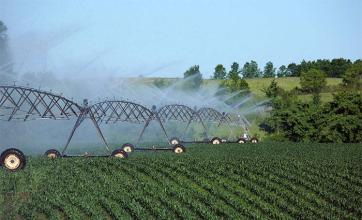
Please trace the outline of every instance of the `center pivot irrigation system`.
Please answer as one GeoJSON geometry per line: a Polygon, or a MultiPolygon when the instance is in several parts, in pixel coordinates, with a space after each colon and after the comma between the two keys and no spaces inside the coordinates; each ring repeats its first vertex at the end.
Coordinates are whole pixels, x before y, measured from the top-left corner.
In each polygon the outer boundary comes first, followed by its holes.
{"type": "MultiPolygon", "coordinates": [[[[41,119],[64,120],[77,119],[73,127],[62,151],[51,149],[45,152],[45,156],[52,158],[63,157],[92,156],[88,154],[84,155],[67,155],[66,152],[75,133],[84,120],[91,120],[108,154],[106,155],[96,155],[96,157],[111,157],[126,158],[133,150],[172,151],[179,154],[185,152],[185,147],[181,144],[186,143],[206,143],[219,144],[223,142],[228,143],[244,143],[248,140],[255,144],[259,141],[255,138],[249,139],[247,134],[249,125],[246,119],[239,115],[232,113],[221,113],[212,108],[207,108],[193,109],[187,106],[178,104],[166,105],[158,109],[153,105],[151,110],[142,105],[133,102],[121,100],[108,100],[89,105],[86,98],[81,106],[73,101],[62,96],[62,94],[58,95],[38,89],[31,88],[13,85],[14,86],[0,86],[0,121],[25,121],[41,119]],[[118,122],[127,122],[131,123],[144,124],[135,146],[129,143],[124,144],[121,148],[111,151],[106,139],[103,134],[100,125],[105,124],[117,123],[118,122]],[[170,146],[164,147],[159,147],[141,148],[137,146],[140,142],[145,131],[152,121],[157,121],[164,134],[164,135],[170,146]],[[233,131],[232,127],[236,126],[243,129],[244,133],[244,137],[234,141],[223,140],[218,137],[209,138],[209,131],[207,123],[215,124],[218,127],[222,125],[227,125],[230,129],[230,138],[233,131]],[[165,128],[164,124],[171,120],[186,123],[181,139],[175,137],[169,138],[168,134],[165,128]],[[200,123],[204,131],[204,140],[184,140],[184,137],[191,123],[200,123]]],[[[26,156],[18,149],[14,148],[10,148],[1,153],[0,160],[0,165],[11,171],[15,171],[24,168],[26,164],[26,156]]]]}

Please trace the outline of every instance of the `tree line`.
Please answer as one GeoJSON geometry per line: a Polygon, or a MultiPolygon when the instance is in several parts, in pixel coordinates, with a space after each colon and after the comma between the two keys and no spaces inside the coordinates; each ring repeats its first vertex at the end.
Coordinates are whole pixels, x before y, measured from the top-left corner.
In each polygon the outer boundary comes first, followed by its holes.
{"type": "MultiPolygon", "coordinates": [[[[245,63],[242,68],[237,70],[242,78],[264,78],[287,77],[298,77],[304,72],[306,72],[312,69],[319,70],[325,73],[327,77],[336,77],[341,78],[344,74],[352,65],[361,61],[360,59],[353,62],[349,59],[341,58],[330,59],[319,59],[311,61],[307,61],[303,60],[299,64],[293,63],[286,65],[281,65],[278,69],[274,66],[273,62],[270,61],[266,63],[263,70],[260,69],[256,61],[252,60],[245,63]]],[[[219,64],[215,67],[212,78],[215,79],[226,79],[228,75],[226,69],[222,64],[219,64]]],[[[240,67],[236,61],[231,65],[231,69],[236,66],[240,67]]]]}

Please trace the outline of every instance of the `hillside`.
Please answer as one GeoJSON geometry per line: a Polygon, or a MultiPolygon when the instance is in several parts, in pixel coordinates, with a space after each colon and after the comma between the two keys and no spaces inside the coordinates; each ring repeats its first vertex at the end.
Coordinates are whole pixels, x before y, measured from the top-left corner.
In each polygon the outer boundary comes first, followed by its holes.
{"type": "Polygon", "coordinates": [[[52,160],[38,157],[30,159],[25,170],[12,174],[1,169],[0,190],[0,219],[86,219],[91,218],[106,219],[268,219],[331,219],[362,219],[362,213],[362,150],[361,145],[333,144],[290,144],[266,143],[256,145],[195,145],[188,148],[184,155],[176,155],[168,152],[160,153],[134,153],[127,159],[105,158],[80,158],[52,160]]]}
{"type": "MultiPolygon", "coordinates": [[[[255,78],[253,79],[246,79],[249,86],[250,90],[258,99],[265,97],[265,95],[262,90],[269,86],[273,78],[255,78]]],[[[300,87],[300,77],[283,77],[276,79],[278,86],[286,90],[290,90],[296,87],[300,87]]],[[[176,78],[141,78],[140,81],[146,84],[153,84],[155,80],[163,79],[168,85],[180,79],[176,78]]],[[[327,86],[331,86],[340,84],[343,80],[340,78],[327,78],[327,86]]],[[[203,83],[207,86],[208,85],[213,85],[217,84],[221,81],[219,80],[204,79],[203,83]]],[[[332,97],[332,93],[322,93],[321,95],[323,101],[329,101],[332,97]]],[[[304,95],[299,97],[303,99],[311,99],[311,95],[304,95]]]]}

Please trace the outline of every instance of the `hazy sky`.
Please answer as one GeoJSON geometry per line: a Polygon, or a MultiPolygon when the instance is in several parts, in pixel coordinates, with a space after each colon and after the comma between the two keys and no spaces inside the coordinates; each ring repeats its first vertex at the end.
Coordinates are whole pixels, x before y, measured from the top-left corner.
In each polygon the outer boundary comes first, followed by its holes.
{"type": "Polygon", "coordinates": [[[333,58],[344,57],[354,60],[362,57],[362,0],[357,0],[253,1],[204,0],[164,1],[159,0],[127,1],[102,1],[64,0],[58,1],[0,0],[0,19],[7,25],[11,48],[16,70],[20,72],[35,71],[51,71],[61,77],[73,77],[89,75],[98,75],[130,76],[134,75],[182,77],[183,72],[191,65],[199,64],[202,72],[207,78],[211,75],[216,64],[224,64],[228,69],[232,62],[236,61],[242,64],[252,59],[257,61],[261,67],[269,60],[278,66],[292,62],[299,62],[303,59],[333,58]]]}

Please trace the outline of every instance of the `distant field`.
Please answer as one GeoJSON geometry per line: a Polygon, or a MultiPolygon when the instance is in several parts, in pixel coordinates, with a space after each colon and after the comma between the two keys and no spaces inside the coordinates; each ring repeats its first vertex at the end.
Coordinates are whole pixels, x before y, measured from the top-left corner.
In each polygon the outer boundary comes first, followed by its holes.
{"type": "MultiPolygon", "coordinates": [[[[250,88],[253,93],[259,96],[264,96],[264,94],[261,90],[269,86],[272,80],[271,78],[261,78],[259,79],[249,79],[245,80],[248,82],[250,88]]],[[[277,78],[276,80],[279,86],[284,89],[286,90],[290,90],[296,87],[300,87],[300,81],[299,77],[284,77],[282,78],[277,78]]],[[[338,78],[327,78],[327,85],[337,85],[342,82],[342,79],[338,78]]]]}
{"type": "Polygon", "coordinates": [[[80,158],[51,160],[44,158],[30,158],[26,169],[17,173],[10,173],[0,170],[0,219],[212,219],[362,219],[362,146],[350,144],[316,144],[263,143],[255,145],[250,144],[240,145],[191,145],[184,155],[176,155],[168,152],[160,153],[134,153],[127,159],[105,158],[80,158]]]}
{"type": "MultiPolygon", "coordinates": [[[[271,78],[259,78],[255,79],[246,79],[246,80],[249,85],[251,92],[255,95],[259,97],[265,97],[265,95],[263,91],[262,90],[268,87],[273,79],[271,78]]],[[[284,89],[286,90],[290,90],[296,87],[300,87],[300,78],[298,77],[284,77],[282,78],[277,78],[276,80],[279,86],[284,89]]],[[[167,82],[171,83],[177,80],[176,78],[144,78],[140,81],[147,84],[151,84],[157,79],[163,79],[167,82]]],[[[343,79],[339,78],[327,78],[327,84],[328,86],[333,85],[337,85],[341,83],[343,79]]],[[[221,81],[220,80],[216,80],[204,79],[204,84],[207,85],[213,84],[217,84],[221,81]]],[[[326,93],[322,94],[322,100],[324,101],[328,101],[332,98],[332,94],[330,93],[326,93]]],[[[309,95],[306,95],[303,99],[308,98],[305,99],[309,99],[309,95]]]]}

